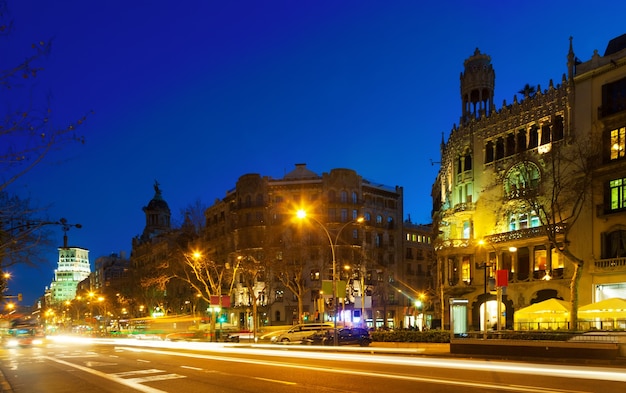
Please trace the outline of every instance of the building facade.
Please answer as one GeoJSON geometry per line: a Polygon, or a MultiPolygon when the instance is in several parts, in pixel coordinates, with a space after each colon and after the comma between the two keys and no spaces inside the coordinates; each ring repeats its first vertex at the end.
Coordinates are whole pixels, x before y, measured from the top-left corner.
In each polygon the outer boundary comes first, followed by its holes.
{"type": "Polygon", "coordinates": [[[216,258],[236,267],[238,260],[251,258],[264,266],[262,274],[256,274],[255,282],[244,285],[241,276],[235,279],[233,298],[234,302],[229,317],[230,322],[245,325],[254,302],[258,303],[258,324],[276,325],[291,324],[301,321],[327,321],[333,319],[336,309],[339,322],[359,324],[364,322],[373,327],[398,327],[403,325],[405,309],[412,304],[406,297],[400,296],[396,287],[399,278],[404,278],[403,259],[403,187],[390,187],[370,182],[351,169],[334,169],[319,176],[301,163],[279,180],[257,174],[247,174],[240,177],[235,187],[206,210],[206,233],[204,239],[216,258]],[[297,210],[306,210],[307,218],[298,222],[296,215],[297,210]],[[333,303],[333,290],[337,293],[338,304],[333,303]],[[356,222],[363,217],[363,223],[356,222]]]}
{"type": "Polygon", "coordinates": [[[466,312],[454,317],[461,330],[486,330],[492,328],[529,328],[513,325],[514,312],[531,304],[554,298],[584,305],[609,295],[608,287],[612,296],[626,297],[624,267],[620,257],[622,226],[625,222],[620,200],[622,194],[620,176],[625,167],[618,152],[625,123],[623,99],[626,73],[623,37],[602,58],[597,54],[588,62],[582,63],[575,57],[571,40],[564,74],[560,84],[549,82],[547,90],[525,86],[521,101],[515,95],[512,103],[497,109],[494,103],[495,72],[489,56],[477,50],[465,62],[461,79],[461,119],[441,148],[441,167],[433,187],[433,222],[437,236],[437,285],[446,327],[450,324],[450,304],[465,304],[466,312]],[[574,190],[558,185],[576,179],[581,190],[574,190]],[[600,160],[591,147],[603,145],[604,157],[600,160]],[[563,195],[571,196],[567,201],[563,202],[563,195]],[[571,291],[572,282],[578,290],[571,291]]]}
{"type": "Polygon", "coordinates": [[[54,278],[46,295],[47,299],[47,304],[56,305],[75,298],[78,284],[90,276],[91,270],[89,259],[89,250],[75,246],[70,247],[65,244],[64,247],[59,247],[59,256],[58,265],[54,272],[54,278]]]}

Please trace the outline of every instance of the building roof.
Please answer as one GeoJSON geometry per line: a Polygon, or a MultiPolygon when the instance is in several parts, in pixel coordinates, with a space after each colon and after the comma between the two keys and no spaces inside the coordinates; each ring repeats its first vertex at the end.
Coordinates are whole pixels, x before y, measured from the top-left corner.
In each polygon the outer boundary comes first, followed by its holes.
{"type": "Polygon", "coordinates": [[[315,179],[319,178],[319,175],[312,171],[308,169],[304,163],[296,164],[296,168],[284,176],[283,180],[307,179],[315,179]]]}
{"type": "Polygon", "coordinates": [[[605,51],[604,56],[607,56],[618,52],[626,48],[626,34],[621,35],[621,36],[614,38],[610,40],[605,51]]]}

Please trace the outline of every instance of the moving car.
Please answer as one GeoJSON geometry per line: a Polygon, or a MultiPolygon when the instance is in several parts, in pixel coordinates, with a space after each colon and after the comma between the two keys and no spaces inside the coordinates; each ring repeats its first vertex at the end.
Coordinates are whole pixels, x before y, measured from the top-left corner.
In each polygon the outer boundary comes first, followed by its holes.
{"type": "Polygon", "coordinates": [[[18,327],[8,330],[7,337],[4,337],[4,345],[8,347],[24,347],[40,345],[44,344],[45,335],[39,329],[32,327],[18,327]]]}
{"type": "MultiPolygon", "coordinates": [[[[358,345],[363,347],[371,345],[372,340],[368,330],[363,328],[342,328],[337,330],[337,341],[338,345],[358,345]]],[[[333,330],[327,330],[312,335],[303,339],[301,343],[309,345],[334,345],[334,339],[333,330]]]]}

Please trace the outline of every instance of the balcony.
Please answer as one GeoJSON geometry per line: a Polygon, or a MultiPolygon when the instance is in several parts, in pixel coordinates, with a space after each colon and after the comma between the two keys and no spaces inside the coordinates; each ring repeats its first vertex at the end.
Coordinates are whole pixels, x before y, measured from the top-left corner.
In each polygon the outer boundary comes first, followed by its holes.
{"type": "Polygon", "coordinates": [[[486,242],[494,244],[506,242],[515,240],[535,238],[545,236],[548,231],[553,231],[557,234],[564,233],[567,228],[565,224],[556,224],[547,228],[544,226],[535,227],[500,233],[484,237],[486,242]]]}
{"type": "Polygon", "coordinates": [[[626,257],[622,258],[615,258],[595,260],[593,266],[593,272],[599,273],[602,272],[613,272],[618,273],[616,272],[622,273],[626,272],[626,257]]]}

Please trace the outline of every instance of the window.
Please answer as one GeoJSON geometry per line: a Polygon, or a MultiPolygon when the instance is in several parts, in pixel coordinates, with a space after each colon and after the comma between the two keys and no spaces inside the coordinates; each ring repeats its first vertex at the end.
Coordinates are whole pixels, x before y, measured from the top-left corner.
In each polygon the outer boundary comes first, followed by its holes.
{"type": "Polygon", "coordinates": [[[463,239],[469,239],[471,230],[470,221],[464,221],[463,224],[463,239]]]}
{"type": "Polygon", "coordinates": [[[604,235],[604,248],[602,257],[605,259],[616,258],[621,258],[626,256],[626,230],[616,230],[604,235]]]}
{"type": "Polygon", "coordinates": [[[485,164],[490,163],[494,161],[494,148],[493,143],[494,142],[490,141],[486,144],[485,149],[485,164]]]}
{"type": "Polygon", "coordinates": [[[358,194],[356,192],[352,192],[352,202],[353,204],[357,204],[358,202],[358,194]]]}
{"type": "Polygon", "coordinates": [[[348,201],[348,193],[345,191],[341,191],[340,196],[341,200],[340,198],[341,203],[347,203],[348,201]]]}
{"type": "Polygon", "coordinates": [[[626,78],[624,78],[602,86],[602,100],[601,115],[606,116],[626,110],[626,78]]]}
{"type": "Polygon", "coordinates": [[[611,180],[609,183],[609,187],[610,207],[611,210],[618,210],[626,208],[626,178],[620,178],[622,179],[611,180]]]}
{"type": "Polygon", "coordinates": [[[382,224],[383,222],[383,217],[381,215],[377,215],[376,218],[376,224],[382,224]]]}
{"type": "Polygon", "coordinates": [[[545,272],[545,271],[547,267],[547,252],[545,248],[539,248],[534,250],[534,271],[537,272],[545,272]]]}
{"type": "Polygon", "coordinates": [[[538,147],[539,142],[539,138],[538,127],[534,125],[530,127],[529,133],[528,148],[530,149],[538,147]]]}
{"type": "Polygon", "coordinates": [[[626,127],[622,127],[617,129],[610,131],[610,159],[613,160],[619,159],[624,157],[625,151],[625,141],[626,127]]]}
{"type": "Polygon", "coordinates": [[[352,209],[352,220],[357,220],[359,218],[358,214],[358,210],[354,209],[353,211],[352,209]]]}
{"type": "Polygon", "coordinates": [[[319,281],[320,277],[320,274],[319,269],[312,269],[310,275],[311,282],[312,281],[319,281]]]}
{"type": "Polygon", "coordinates": [[[537,165],[529,161],[522,162],[514,166],[507,172],[504,184],[505,193],[510,199],[528,196],[530,192],[535,192],[538,187],[540,179],[540,173],[537,165]]]}
{"type": "Polygon", "coordinates": [[[470,260],[469,256],[464,256],[462,260],[461,273],[461,278],[465,283],[470,284],[471,282],[471,268],[470,260]]]}
{"type": "Polygon", "coordinates": [[[340,211],[341,217],[341,222],[348,222],[348,210],[346,209],[341,209],[341,213],[340,211]]]}
{"type": "Polygon", "coordinates": [[[539,227],[541,225],[539,217],[536,215],[535,211],[525,212],[517,212],[510,214],[509,219],[509,230],[512,231],[529,228],[539,227]]]}
{"type": "Polygon", "coordinates": [[[458,268],[457,263],[455,259],[448,259],[447,273],[448,277],[448,283],[451,287],[457,284],[459,279],[458,274],[458,268]]]}

